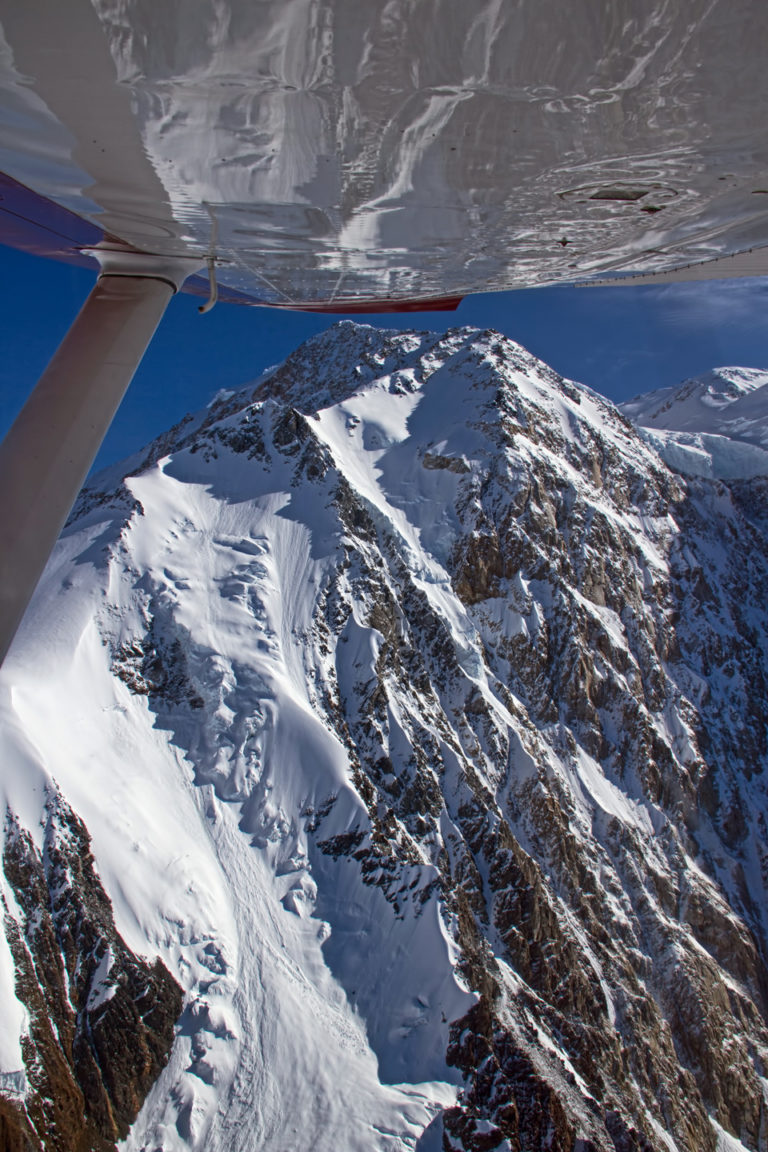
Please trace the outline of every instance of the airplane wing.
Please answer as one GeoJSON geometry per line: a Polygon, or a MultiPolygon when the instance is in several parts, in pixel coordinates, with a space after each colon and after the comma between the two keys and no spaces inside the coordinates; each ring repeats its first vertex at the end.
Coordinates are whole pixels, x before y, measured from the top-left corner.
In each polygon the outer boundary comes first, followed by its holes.
{"type": "Polygon", "coordinates": [[[477,0],[192,0],[184,4],[123,0],[0,0],[0,171],[129,247],[165,256],[214,255],[219,283],[243,302],[322,308],[382,307],[484,291],[583,280],[614,273],[666,271],[768,244],[768,151],[763,122],[768,86],[762,46],[768,42],[768,8],[758,0],[610,0],[477,0]]]}

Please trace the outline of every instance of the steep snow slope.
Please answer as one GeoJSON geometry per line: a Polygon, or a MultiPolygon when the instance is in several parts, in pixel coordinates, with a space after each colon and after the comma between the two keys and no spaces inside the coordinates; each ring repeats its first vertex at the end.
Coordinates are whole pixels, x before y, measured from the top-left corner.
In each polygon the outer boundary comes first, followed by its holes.
{"type": "MultiPolygon", "coordinates": [[[[186,995],[174,1046],[125,1143],[126,1150],[440,1149],[708,1149],[765,1147],[766,973],[766,480],[684,483],[608,402],[566,381],[495,332],[389,333],[345,323],[314,339],[244,393],[223,397],[157,442],[121,482],[113,471],[83,494],[2,675],[3,800],[15,824],[45,850],[44,813],[66,801],[84,822],[121,939],[134,954],[161,958],[186,995]]],[[[30,990],[14,982],[8,953],[0,964],[6,1035],[1,1053],[6,1099],[35,1117],[36,1063],[29,1046],[30,990]]],[[[97,1025],[120,979],[106,960],[93,976],[82,1012],[97,1025]]],[[[4,880],[9,923],[21,925],[40,970],[32,932],[4,880]]]]}

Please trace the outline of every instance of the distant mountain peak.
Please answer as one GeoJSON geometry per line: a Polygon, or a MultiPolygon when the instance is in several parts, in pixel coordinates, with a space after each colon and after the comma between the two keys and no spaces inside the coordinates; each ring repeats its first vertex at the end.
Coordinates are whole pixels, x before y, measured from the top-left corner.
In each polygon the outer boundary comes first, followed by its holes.
{"type": "Polygon", "coordinates": [[[679,385],[642,394],[620,405],[621,410],[639,426],[681,431],[713,432],[719,415],[732,404],[768,383],[768,370],[730,366],[717,368],[698,376],[687,379],[679,385]]]}
{"type": "Polygon", "coordinates": [[[672,468],[684,474],[731,480],[768,476],[768,370],[736,367],[722,367],[685,381],[681,385],[640,395],[620,406],[622,412],[644,431],[646,438],[672,468]]]}

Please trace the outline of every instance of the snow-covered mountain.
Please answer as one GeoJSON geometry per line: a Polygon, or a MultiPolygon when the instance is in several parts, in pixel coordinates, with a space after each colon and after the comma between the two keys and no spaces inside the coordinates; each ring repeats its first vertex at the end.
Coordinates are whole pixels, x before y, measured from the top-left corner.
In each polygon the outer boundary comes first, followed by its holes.
{"type": "Polygon", "coordinates": [[[622,411],[645,431],[646,440],[657,449],[670,466],[684,474],[726,479],[744,479],[765,475],[768,470],[768,377],[768,371],[736,367],[716,368],[701,376],[684,381],[680,386],[661,389],[636,397],[620,406],[622,411]]]}
{"type": "Polygon", "coordinates": [[[10,1148],[122,1147],[129,1152],[365,1152],[551,1149],[555,1152],[736,1152],[766,1148],[768,1128],[768,856],[766,838],[768,554],[765,475],[724,482],[679,476],[621,413],[494,332],[398,333],[345,323],[310,341],[254,385],[185,420],[127,467],[104,475],[81,496],[1,676],[6,942],[0,955],[0,1135],[10,1148]]]}
{"type": "MultiPolygon", "coordinates": [[[[735,367],[715,368],[704,375],[688,379],[678,386],[655,390],[638,396],[622,405],[622,411],[641,426],[681,431],[718,432],[729,425],[732,413],[747,398],[768,383],[768,371],[735,367]]],[[[766,400],[764,395],[759,398],[762,413],[758,409],[754,415],[768,419],[766,400]]]]}

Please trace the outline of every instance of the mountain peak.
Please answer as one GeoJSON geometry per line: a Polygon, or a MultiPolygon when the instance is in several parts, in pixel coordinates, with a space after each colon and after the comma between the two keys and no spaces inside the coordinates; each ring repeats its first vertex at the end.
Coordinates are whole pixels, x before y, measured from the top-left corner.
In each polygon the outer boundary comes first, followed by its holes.
{"type": "Polygon", "coordinates": [[[731,405],[768,383],[768,370],[732,366],[713,369],[706,373],[686,380],[680,385],[642,394],[620,405],[621,410],[639,426],[681,431],[713,432],[717,430],[718,420],[731,405]]]}
{"type": "Polygon", "coordinates": [[[348,320],[343,320],[301,344],[253,393],[253,399],[278,398],[306,412],[319,410],[344,400],[375,380],[382,386],[412,390],[420,385],[433,369],[436,362],[441,362],[480,336],[480,330],[469,327],[450,329],[443,333],[378,328],[348,320]]]}
{"type": "Polygon", "coordinates": [[[669,466],[685,475],[728,480],[749,479],[768,475],[768,370],[734,367],[722,367],[685,381],[679,387],[663,389],[637,397],[621,405],[622,412],[641,428],[646,439],[660,454],[669,466]]]}

